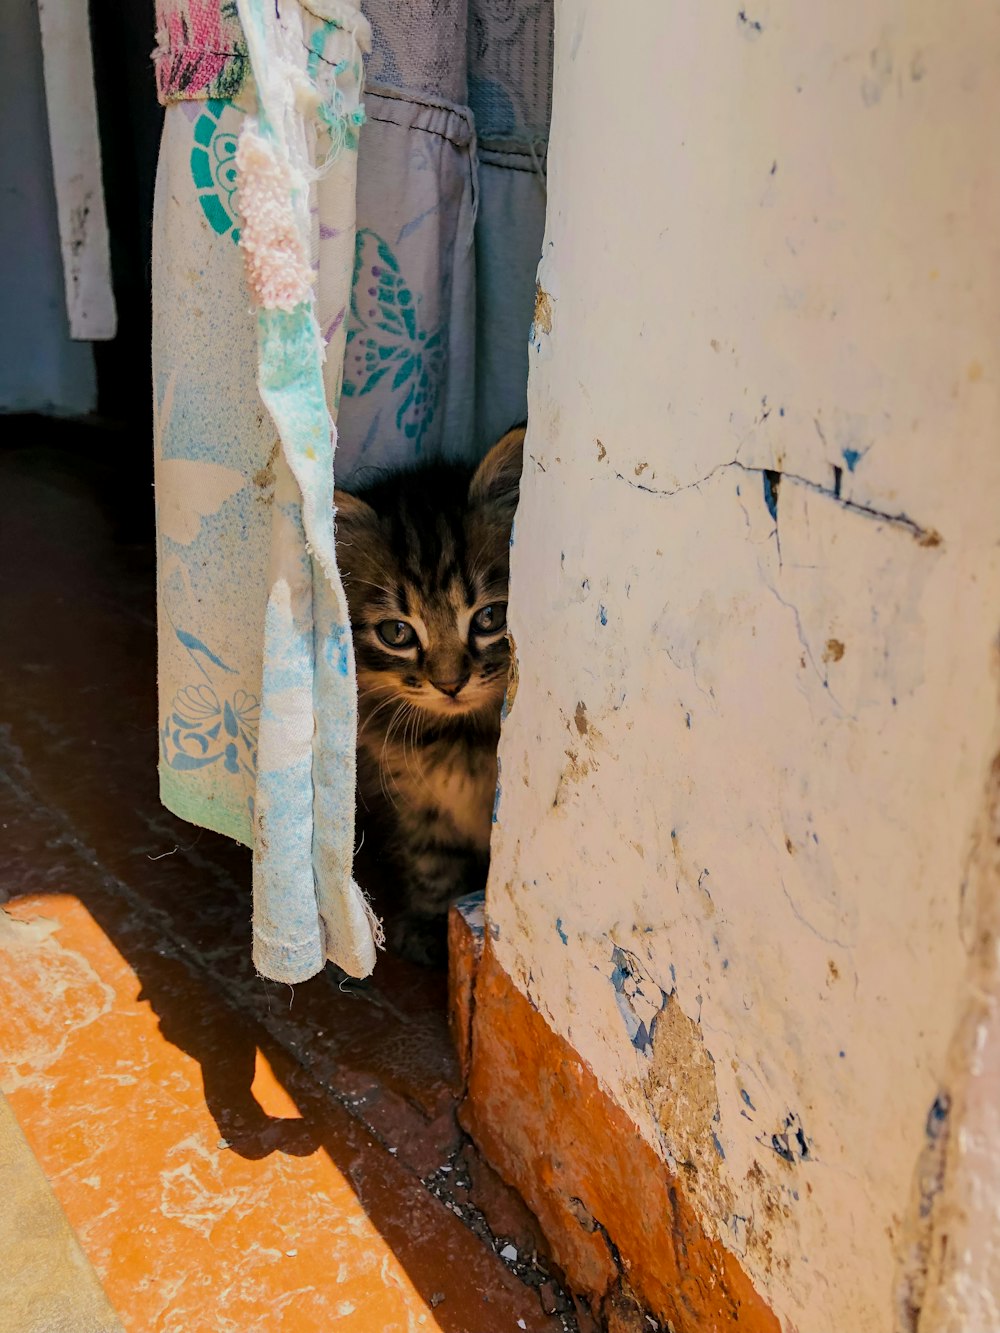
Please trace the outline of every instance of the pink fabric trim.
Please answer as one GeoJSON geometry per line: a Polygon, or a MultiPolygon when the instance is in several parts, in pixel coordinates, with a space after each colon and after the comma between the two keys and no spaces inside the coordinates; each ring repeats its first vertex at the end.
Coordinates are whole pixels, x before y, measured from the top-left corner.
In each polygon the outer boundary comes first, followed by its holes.
{"type": "Polygon", "coordinates": [[[153,53],[159,100],[163,103],[183,99],[206,98],[232,98],[240,92],[247,70],[247,51],[234,0],[156,0],[157,46],[153,53]]]}

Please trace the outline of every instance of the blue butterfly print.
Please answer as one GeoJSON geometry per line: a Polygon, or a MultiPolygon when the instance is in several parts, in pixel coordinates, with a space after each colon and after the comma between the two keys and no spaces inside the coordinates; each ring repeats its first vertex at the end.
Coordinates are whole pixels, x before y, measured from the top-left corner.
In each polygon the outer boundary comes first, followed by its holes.
{"type": "Polygon", "coordinates": [[[414,443],[414,452],[419,455],[423,439],[437,411],[443,386],[446,357],[443,326],[432,332],[422,328],[418,316],[419,303],[401,274],[399,264],[389,245],[371,229],[363,229],[357,233],[349,326],[347,331],[343,394],[348,397],[369,395],[378,385],[399,399],[395,414],[397,430],[414,443]]]}

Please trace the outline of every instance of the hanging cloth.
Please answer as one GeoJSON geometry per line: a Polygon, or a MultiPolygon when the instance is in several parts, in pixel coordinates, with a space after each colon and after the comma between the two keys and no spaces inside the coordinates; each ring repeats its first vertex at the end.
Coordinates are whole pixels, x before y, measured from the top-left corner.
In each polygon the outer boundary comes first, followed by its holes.
{"type": "Polygon", "coordinates": [[[363,0],[373,35],[366,77],[366,117],[358,163],[355,277],[348,320],[344,392],[338,415],[341,485],[372,475],[365,470],[411,463],[415,457],[448,457],[476,463],[504,432],[527,416],[528,337],[544,228],[546,148],[551,101],[553,0],[363,0]]]}
{"type": "Polygon", "coordinates": [[[356,700],[350,632],[335,560],[332,505],[334,446],[339,483],[422,455],[476,458],[526,411],[527,338],[544,217],[544,163],[551,75],[552,3],[544,0],[364,0],[285,0],[157,0],[156,77],[165,113],[154,213],[153,267],[161,797],[172,812],[254,848],[253,957],[262,975],[289,983],[306,979],[331,959],[355,977],[371,972],[378,929],[352,876],[356,700]],[[372,43],[364,128],[361,132],[362,61],[372,43]]]}
{"type": "Polygon", "coordinates": [[[161,714],[161,796],[172,811],[254,847],[253,956],[262,975],[292,984],[315,974],[329,958],[355,977],[372,971],[378,927],[352,874],[357,700],[349,622],[335,558],[333,524],[333,428],[327,405],[339,399],[346,328],[329,314],[348,305],[353,269],[354,204],[362,58],[369,44],[369,26],[357,7],[343,0],[273,3],[239,0],[240,30],[204,31],[210,6],[191,0],[189,11],[161,15],[158,68],[167,106],[154,221],[154,366],[161,714]],[[201,90],[230,94],[193,102],[201,90]],[[197,36],[185,57],[176,42],[197,36]]]}

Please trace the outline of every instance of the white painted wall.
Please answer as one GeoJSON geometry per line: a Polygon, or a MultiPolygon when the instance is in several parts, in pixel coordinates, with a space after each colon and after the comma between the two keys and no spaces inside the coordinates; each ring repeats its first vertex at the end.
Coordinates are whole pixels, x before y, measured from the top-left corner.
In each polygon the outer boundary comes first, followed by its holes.
{"type": "Polygon", "coordinates": [[[0,86],[3,90],[3,114],[0,118],[0,412],[86,413],[96,406],[96,382],[93,351],[89,344],[70,340],[47,123],[39,19],[36,0],[7,0],[4,6],[0,44],[0,86]]]}
{"type": "MultiPolygon", "coordinates": [[[[531,379],[528,454],[513,552],[511,618],[520,684],[501,742],[502,788],[488,901],[500,960],[670,1164],[682,1160],[705,1227],[733,1250],[791,1331],[868,1333],[912,1327],[941,1177],[940,1151],[962,1108],[976,937],[998,883],[968,894],[1000,731],[996,638],[1000,614],[1000,172],[1000,11],[977,0],[822,0],[693,5],[560,0],[547,232],[531,379]],[[781,472],[776,503],[764,470],[781,472]]],[[[999,1150],[986,1114],[986,1214],[996,1216],[999,1150]]],[[[983,1289],[976,1258],[966,1292],[983,1289]]]]}
{"type": "Polygon", "coordinates": [[[38,15],[42,37],[44,76],[51,157],[60,235],[66,305],[71,337],[78,340],[107,340],[115,337],[117,321],[111,274],[109,243],[102,181],[100,144],[91,43],[88,0],[38,0],[38,15]]]}

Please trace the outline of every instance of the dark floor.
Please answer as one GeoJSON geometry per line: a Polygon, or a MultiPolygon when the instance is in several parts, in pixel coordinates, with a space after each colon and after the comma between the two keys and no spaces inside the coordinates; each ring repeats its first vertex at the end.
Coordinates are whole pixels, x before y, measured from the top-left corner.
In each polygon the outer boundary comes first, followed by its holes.
{"type": "Polygon", "coordinates": [[[293,990],[258,979],[250,962],[250,858],[245,849],[172,818],[157,802],[153,502],[143,454],[149,443],[108,427],[9,418],[0,425],[0,896],[8,901],[0,979],[0,1084],[127,1330],[187,1333],[429,1330],[470,1333],[573,1328],[554,1285],[529,1218],[462,1138],[455,1119],[458,1074],[447,1034],[445,979],[382,954],[371,984],[340,988],[330,971],[293,990]]]}

